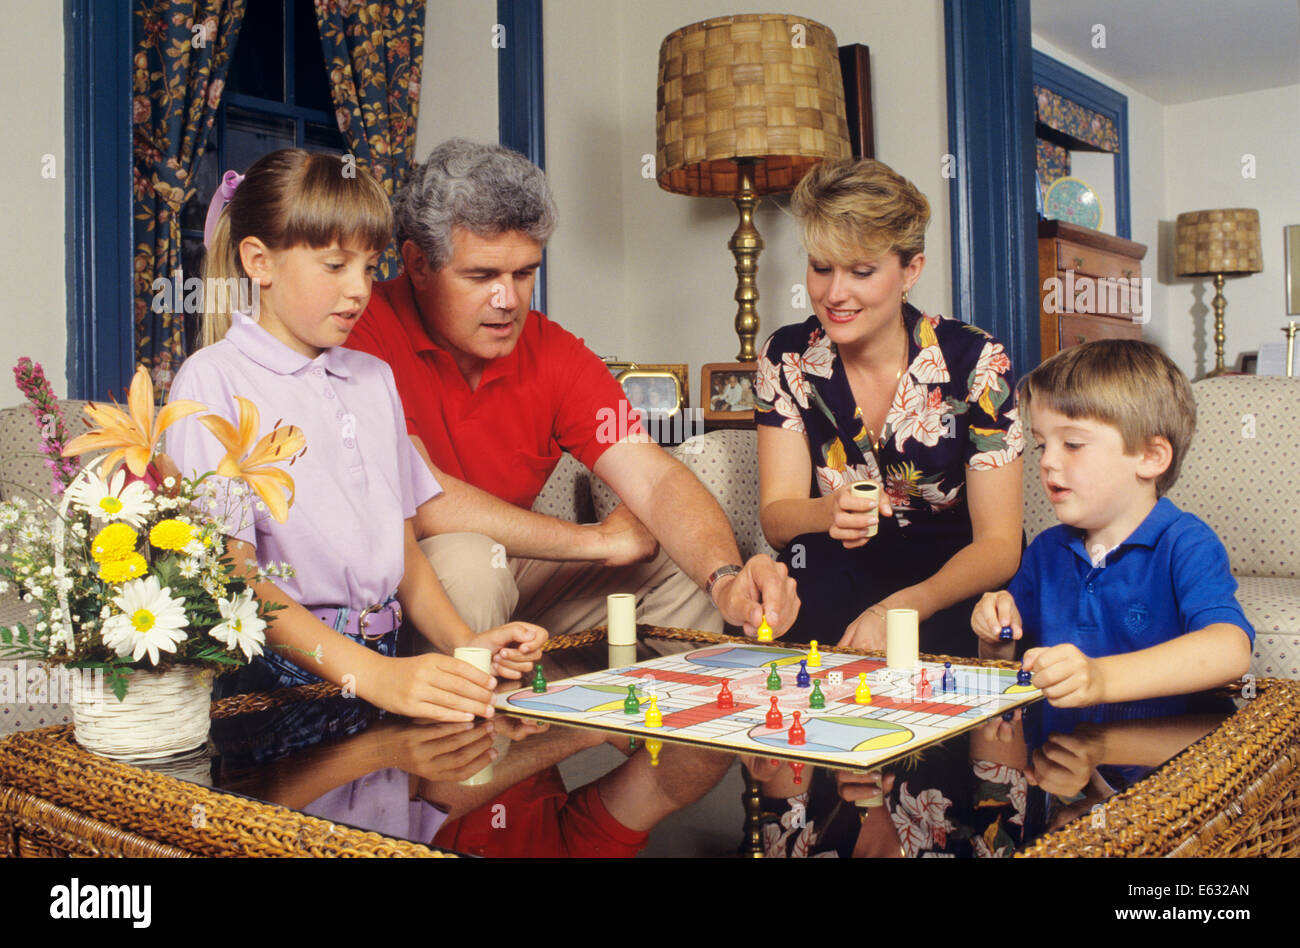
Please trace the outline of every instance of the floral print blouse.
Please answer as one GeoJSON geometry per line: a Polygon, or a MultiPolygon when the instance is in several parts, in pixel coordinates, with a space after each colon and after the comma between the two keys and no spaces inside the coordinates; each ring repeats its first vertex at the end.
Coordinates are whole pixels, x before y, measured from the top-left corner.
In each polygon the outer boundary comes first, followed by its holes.
{"type": "Polygon", "coordinates": [[[993,469],[1008,464],[1024,451],[1015,392],[1015,377],[1005,348],[982,329],[956,320],[926,315],[906,303],[902,311],[909,338],[908,368],[900,377],[876,451],[852,393],[844,366],[816,316],[773,332],[759,355],[754,384],[757,422],[805,434],[814,467],[814,489],[824,496],[855,480],[868,479],[883,483],[902,535],[917,538],[970,529],[965,494],[965,470],[993,469]]]}

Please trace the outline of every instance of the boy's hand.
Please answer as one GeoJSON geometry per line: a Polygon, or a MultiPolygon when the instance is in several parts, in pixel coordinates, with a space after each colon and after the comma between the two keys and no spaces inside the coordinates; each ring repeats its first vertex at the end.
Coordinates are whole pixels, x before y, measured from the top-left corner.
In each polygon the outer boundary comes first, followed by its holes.
{"type": "Polygon", "coordinates": [[[429,654],[414,657],[385,659],[386,687],[376,697],[361,696],[382,708],[414,719],[457,722],[471,721],[476,717],[490,718],[494,712],[490,704],[496,680],[468,664],[449,656],[429,654]]]}
{"type": "Polygon", "coordinates": [[[1010,625],[1014,642],[1020,640],[1023,634],[1022,620],[1013,597],[1005,590],[998,591],[985,593],[978,602],[972,614],[971,621],[972,629],[981,640],[993,645],[1004,645],[1000,638],[1001,629],[1010,625]]]}
{"type": "Polygon", "coordinates": [[[861,800],[882,798],[891,791],[895,782],[894,772],[884,773],[878,770],[868,772],[840,771],[835,772],[839,795],[845,801],[855,803],[861,800]]]}
{"type": "Polygon", "coordinates": [[[878,525],[879,516],[892,516],[892,508],[883,489],[878,492],[880,499],[878,510],[876,500],[861,497],[853,493],[850,484],[844,484],[831,495],[832,522],[828,534],[834,539],[840,540],[846,550],[864,546],[869,541],[868,530],[878,525]]]}
{"type": "Polygon", "coordinates": [[[1041,690],[1054,707],[1084,707],[1104,702],[1103,678],[1100,664],[1083,653],[1074,644],[1064,643],[1048,648],[1029,649],[1025,654],[1022,667],[1033,674],[1032,684],[1041,690]]]}
{"type": "Polygon", "coordinates": [[[468,644],[472,646],[491,649],[493,656],[493,673],[503,678],[518,680],[532,669],[535,662],[541,660],[541,649],[548,637],[547,631],[541,627],[530,623],[514,621],[475,636],[468,644]]]}

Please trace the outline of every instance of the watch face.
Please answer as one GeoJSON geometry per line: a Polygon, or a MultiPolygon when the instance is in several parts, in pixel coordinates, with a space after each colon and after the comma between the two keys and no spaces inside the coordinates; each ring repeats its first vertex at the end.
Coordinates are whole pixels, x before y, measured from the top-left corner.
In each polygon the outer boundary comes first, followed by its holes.
{"type": "Polygon", "coordinates": [[[1064,221],[1081,226],[1096,229],[1100,227],[1103,219],[1103,213],[1100,200],[1096,192],[1085,182],[1080,179],[1068,176],[1055,180],[1048,190],[1044,203],[1044,214],[1046,218],[1064,221]]]}

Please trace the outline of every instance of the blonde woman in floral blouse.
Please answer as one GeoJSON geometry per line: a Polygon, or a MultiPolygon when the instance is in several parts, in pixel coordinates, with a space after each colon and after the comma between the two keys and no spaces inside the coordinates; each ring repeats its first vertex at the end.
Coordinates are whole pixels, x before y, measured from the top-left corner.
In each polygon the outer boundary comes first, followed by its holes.
{"type": "Polygon", "coordinates": [[[1002,345],[978,327],[921,313],[906,298],[922,273],[929,202],[914,186],[878,160],[823,162],[802,180],[791,201],[808,255],[807,285],[815,316],[775,331],[760,354],[755,384],[762,528],[797,581],[802,613],[787,637],[797,642],[817,639],[862,648],[884,648],[886,609],[907,606],[920,612],[922,652],[974,656],[977,647],[968,621],[975,601],[984,591],[1003,587],[1017,569],[1022,547],[1021,435],[1011,363],[1002,345]],[[873,480],[885,489],[879,506],[848,491],[854,481],[873,480]]]}

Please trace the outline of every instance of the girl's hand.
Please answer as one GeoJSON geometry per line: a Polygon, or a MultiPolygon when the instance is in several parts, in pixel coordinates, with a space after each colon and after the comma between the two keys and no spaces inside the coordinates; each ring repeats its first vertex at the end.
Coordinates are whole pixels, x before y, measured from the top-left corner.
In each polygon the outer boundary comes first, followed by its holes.
{"type": "Polygon", "coordinates": [[[526,622],[514,621],[483,633],[471,640],[470,645],[490,649],[493,654],[493,672],[500,677],[517,680],[532,670],[535,663],[541,659],[541,650],[548,637],[547,631],[542,627],[526,622]]]}
{"type": "Polygon", "coordinates": [[[882,488],[877,494],[880,499],[878,510],[876,500],[859,496],[852,491],[852,484],[845,484],[830,495],[832,522],[828,533],[834,539],[840,540],[846,549],[853,549],[865,545],[878,523],[879,515],[892,516],[892,509],[882,488]]]}
{"type": "Polygon", "coordinates": [[[490,720],[473,723],[452,723],[425,725],[404,725],[395,733],[387,735],[387,752],[396,759],[396,767],[431,781],[461,781],[480,772],[498,757],[493,745],[494,725],[490,720]]]}
{"type": "Polygon", "coordinates": [[[469,722],[476,717],[489,718],[494,714],[491,702],[496,680],[468,664],[450,656],[429,654],[414,657],[386,659],[386,686],[382,693],[368,700],[386,710],[415,719],[449,722],[469,722]]]}

